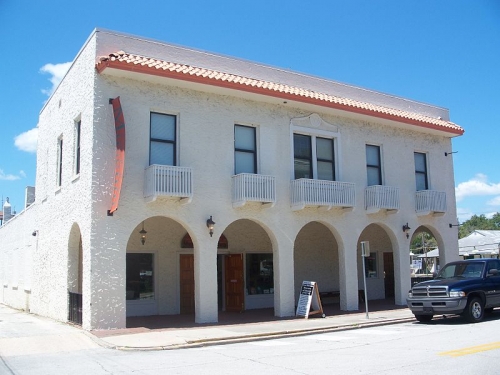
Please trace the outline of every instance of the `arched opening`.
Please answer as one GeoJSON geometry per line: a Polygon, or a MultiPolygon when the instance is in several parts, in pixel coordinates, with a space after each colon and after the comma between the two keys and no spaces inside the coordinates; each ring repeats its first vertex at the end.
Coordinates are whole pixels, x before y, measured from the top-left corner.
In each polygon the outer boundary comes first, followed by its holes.
{"type": "Polygon", "coordinates": [[[219,310],[239,312],[245,310],[254,310],[274,307],[274,266],[273,247],[269,236],[261,225],[248,219],[241,219],[231,223],[224,231],[223,237],[227,238],[228,245],[226,249],[219,247],[217,256],[218,268],[218,282],[219,310]]]}
{"type": "Polygon", "coordinates": [[[303,227],[299,232],[295,240],[294,247],[294,293],[296,300],[300,293],[300,288],[303,281],[315,281],[321,294],[323,295],[322,304],[338,304],[340,296],[339,265],[339,246],[332,232],[323,224],[319,222],[310,222],[303,227]]]}
{"type": "Polygon", "coordinates": [[[394,301],[396,285],[395,268],[395,256],[392,243],[389,234],[384,228],[377,224],[370,224],[364,229],[359,237],[357,247],[358,281],[359,289],[364,289],[364,276],[366,279],[366,291],[368,300],[378,300],[385,299],[394,301]],[[365,269],[363,271],[363,260],[361,254],[361,241],[369,241],[370,255],[364,258],[365,269]]]}
{"type": "Polygon", "coordinates": [[[414,285],[415,283],[427,280],[432,279],[434,273],[439,271],[440,267],[439,257],[438,240],[434,235],[432,229],[425,226],[419,226],[413,233],[410,244],[410,259],[411,281],[411,285],[414,285]]]}
{"type": "Polygon", "coordinates": [[[136,226],[130,234],[126,250],[126,278],[125,285],[127,317],[159,315],[167,315],[190,314],[194,313],[194,284],[193,247],[182,248],[183,238],[187,230],[181,224],[174,220],[166,217],[157,216],[148,218],[136,226]]]}
{"type": "Polygon", "coordinates": [[[68,293],[68,321],[80,325],[82,324],[83,306],[82,300],[83,300],[82,290],[83,276],[83,253],[81,232],[78,224],[74,223],[70,232],[68,244],[68,273],[67,277],[68,293]]]}

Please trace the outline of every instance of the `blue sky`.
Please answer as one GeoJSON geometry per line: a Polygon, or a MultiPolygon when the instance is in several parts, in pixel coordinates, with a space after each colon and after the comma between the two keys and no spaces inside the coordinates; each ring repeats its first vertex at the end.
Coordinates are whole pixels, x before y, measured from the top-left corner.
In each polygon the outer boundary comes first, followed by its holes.
{"type": "Polygon", "coordinates": [[[275,0],[229,1],[166,1],[89,0],[77,2],[55,1],[0,0],[0,78],[0,195],[10,198],[11,205],[19,212],[24,208],[24,187],[35,184],[37,123],[39,112],[54,86],[95,27],[104,28],[223,54],[285,68],[448,108],[452,121],[465,128],[465,134],[453,140],[454,161],[458,216],[461,222],[476,214],[490,214],[500,211],[500,170],[498,161],[500,130],[500,0],[348,0],[288,1],[275,0]]]}

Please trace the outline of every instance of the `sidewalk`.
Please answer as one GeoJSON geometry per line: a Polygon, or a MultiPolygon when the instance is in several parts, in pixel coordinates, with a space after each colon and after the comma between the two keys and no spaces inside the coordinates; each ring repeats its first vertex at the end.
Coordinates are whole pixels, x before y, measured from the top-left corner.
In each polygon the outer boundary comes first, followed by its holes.
{"type": "Polygon", "coordinates": [[[317,315],[312,316],[307,319],[295,317],[289,318],[276,318],[272,316],[272,310],[252,311],[246,311],[242,314],[234,313],[223,313],[219,315],[219,323],[209,324],[198,324],[186,321],[182,316],[172,317],[167,316],[143,318],[129,318],[128,322],[129,328],[117,330],[106,330],[92,331],[88,333],[92,338],[102,346],[115,349],[126,350],[160,350],[185,348],[219,344],[241,342],[302,335],[314,333],[345,330],[415,321],[413,315],[409,309],[401,306],[386,306],[376,306],[373,312],[369,312],[368,319],[365,312],[343,313],[338,312],[330,316],[327,311],[326,317],[322,318],[317,315]]]}

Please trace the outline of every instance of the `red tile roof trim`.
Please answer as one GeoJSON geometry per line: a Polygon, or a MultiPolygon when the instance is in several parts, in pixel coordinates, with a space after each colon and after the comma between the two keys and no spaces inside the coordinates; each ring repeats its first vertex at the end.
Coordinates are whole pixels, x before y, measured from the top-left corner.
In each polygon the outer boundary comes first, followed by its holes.
{"type": "Polygon", "coordinates": [[[100,58],[95,67],[99,73],[103,72],[106,68],[110,68],[158,76],[244,91],[289,100],[316,105],[400,122],[459,135],[464,133],[463,128],[452,122],[415,113],[381,106],[313,91],[302,88],[217,71],[181,64],[130,54],[121,51],[100,58]]]}

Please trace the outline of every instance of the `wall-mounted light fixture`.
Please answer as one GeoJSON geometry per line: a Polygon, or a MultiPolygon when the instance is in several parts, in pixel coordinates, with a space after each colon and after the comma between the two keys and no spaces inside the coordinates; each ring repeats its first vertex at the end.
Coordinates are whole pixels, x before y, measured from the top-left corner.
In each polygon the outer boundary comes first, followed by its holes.
{"type": "Polygon", "coordinates": [[[444,155],[447,156],[451,154],[457,153],[459,151],[455,151],[453,152],[444,152],[444,155]]]}
{"type": "Polygon", "coordinates": [[[408,224],[407,222],[406,224],[402,226],[402,229],[404,233],[405,233],[407,238],[409,238],[409,233],[407,232],[411,229],[408,224]]]}
{"type": "Polygon", "coordinates": [[[32,233],[32,236],[37,236],[38,232],[38,230],[34,230],[32,233]]]}
{"type": "Polygon", "coordinates": [[[208,226],[210,236],[212,237],[215,223],[212,218],[212,216],[210,216],[210,217],[206,222],[207,228],[208,226]]]}
{"type": "Polygon", "coordinates": [[[451,224],[450,222],[449,227],[449,228],[458,227],[461,225],[459,224],[451,224]]]}
{"type": "Polygon", "coordinates": [[[146,237],[147,231],[145,231],[144,226],[144,220],[142,223],[142,228],[140,232],[139,230],[139,232],[141,236],[141,241],[142,245],[144,245],[146,241],[146,237]]]}

